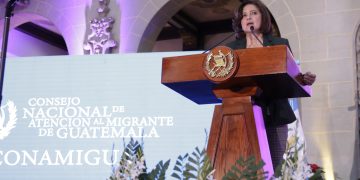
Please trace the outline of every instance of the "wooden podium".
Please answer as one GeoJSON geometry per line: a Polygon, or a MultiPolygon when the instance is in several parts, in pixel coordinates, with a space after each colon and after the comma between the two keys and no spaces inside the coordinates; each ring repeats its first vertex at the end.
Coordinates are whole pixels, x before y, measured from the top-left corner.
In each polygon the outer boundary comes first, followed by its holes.
{"type": "Polygon", "coordinates": [[[268,147],[266,134],[261,111],[258,107],[254,107],[250,98],[260,92],[264,95],[274,98],[310,97],[311,92],[310,87],[301,85],[297,80],[299,76],[300,72],[291,54],[285,45],[236,50],[233,54],[238,57],[239,61],[238,67],[232,77],[220,83],[212,81],[204,74],[204,59],[209,56],[206,54],[200,54],[163,58],[161,83],[198,104],[223,103],[220,105],[216,105],[214,112],[207,150],[215,169],[215,178],[220,180],[236,161],[241,157],[246,158],[252,155],[258,160],[263,159],[266,164],[263,170],[272,172],[272,165],[268,147]]]}

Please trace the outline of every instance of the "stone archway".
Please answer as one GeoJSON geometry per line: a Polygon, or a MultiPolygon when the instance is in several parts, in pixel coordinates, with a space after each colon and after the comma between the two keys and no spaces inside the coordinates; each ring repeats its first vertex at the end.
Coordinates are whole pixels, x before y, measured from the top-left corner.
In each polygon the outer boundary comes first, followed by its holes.
{"type": "MultiPolygon", "coordinates": [[[[10,23],[9,32],[7,53],[12,56],[36,56],[59,55],[64,55],[68,54],[67,47],[61,48],[51,45],[49,47],[49,43],[43,40],[39,40],[38,38],[34,38],[33,35],[28,35],[27,30],[30,26],[32,29],[32,25],[36,26],[36,22],[44,24],[52,27],[52,22],[47,18],[38,14],[24,11],[25,7],[22,9],[15,11],[13,16],[10,19],[10,23]],[[29,22],[34,23],[27,25],[25,29],[14,29],[20,26],[29,22]],[[19,48],[20,43],[22,48],[19,48]]],[[[4,33],[3,31],[4,19],[0,19],[0,34],[4,33]]],[[[37,30],[33,30],[34,32],[37,30]]]]}
{"type": "Polygon", "coordinates": [[[268,8],[276,21],[278,27],[281,33],[282,37],[286,38],[288,39],[293,53],[295,57],[296,58],[301,60],[301,53],[300,42],[299,31],[296,25],[296,23],[293,12],[297,7],[293,4],[288,2],[285,0],[262,0],[263,2],[268,8]]]}
{"type": "MultiPolygon", "coordinates": [[[[147,25],[140,39],[138,47],[136,52],[147,52],[151,51],[161,30],[164,26],[171,18],[178,11],[188,4],[194,0],[185,0],[181,1],[175,0],[170,0],[158,11],[147,25]]],[[[272,0],[270,1],[263,1],[270,11],[275,19],[283,37],[288,38],[291,44],[292,50],[296,57],[300,57],[299,35],[298,31],[295,24],[296,24],[291,11],[291,7],[283,0],[272,0]],[[288,14],[291,16],[284,16],[284,14],[288,14]],[[280,12],[279,7],[282,8],[280,12]]]]}
{"type": "Polygon", "coordinates": [[[170,0],[157,12],[148,24],[140,40],[139,46],[138,47],[137,52],[147,52],[151,51],[155,43],[156,39],[165,25],[171,18],[173,16],[181,9],[189,3],[195,0],[185,0],[181,1],[175,0],[170,0]]]}
{"type": "Polygon", "coordinates": [[[7,53],[12,56],[26,57],[29,56],[41,56],[64,55],[68,55],[68,51],[66,45],[61,37],[53,32],[57,32],[57,31],[49,20],[41,16],[35,14],[25,13],[17,13],[15,17],[11,20],[9,32],[7,53]],[[38,25],[46,26],[53,31],[48,30],[44,30],[38,25]]]}
{"type": "MultiPolygon", "coordinates": [[[[54,25],[58,31],[60,35],[64,38],[69,54],[76,54],[78,55],[83,54],[83,35],[86,29],[86,13],[79,13],[84,11],[89,5],[92,1],[91,0],[65,1],[50,1],[34,0],[30,0],[29,4],[26,7],[16,8],[14,12],[14,15],[11,20],[11,29],[21,24],[31,21],[36,21],[38,16],[46,19],[54,25]]],[[[0,14],[4,14],[4,9],[0,9],[0,14]]],[[[0,19],[0,26],[2,25],[0,19]]],[[[0,31],[2,31],[1,27],[0,31]]]]}
{"type": "MultiPolygon", "coordinates": [[[[15,28],[23,24],[30,22],[41,22],[47,24],[53,24],[57,30],[61,31],[60,30],[56,24],[54,23],[54,19],[55,15],[54,15],[49,12],[53,9],[50,4],[45,4],[41,2],[34,0],[33,0],[27,4],[26,5],[15,8],[13,15],[10,20],[10,25],[9,30],[11,31],[15,28]]],[[[1,17],[0,20],[0,34],[3,34],[4,17],[1,17]]],[[[1,9],[0,13],[4,12],[5,9],[1,9]]],[[[52,13],[56,13],[59,11],[56,11],[52,13]]],[[[48,55],[50,54],[45,54],[48,55]]]]}

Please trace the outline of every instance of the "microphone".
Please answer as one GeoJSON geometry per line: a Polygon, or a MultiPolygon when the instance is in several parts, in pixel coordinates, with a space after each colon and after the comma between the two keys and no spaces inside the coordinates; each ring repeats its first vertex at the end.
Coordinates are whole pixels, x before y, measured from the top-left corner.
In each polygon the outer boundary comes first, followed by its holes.
{"type": "Polygon", "coordinates": [[[5,18],[9,18],[14,14],[12,14],[15,7],[18,1],[19,0],[9,0],[6,5],[5,18]]]}
{"type": "Polygon", "coordinates": [[[258,37],[256,35],[254,31],[254,26],[250,26],[251,33],[253,34],[253,35],[262,46],[264,47],[263,43],[262,43],[258,37]]]}
{"type": "Polygon", "coordinates": [[[214,48],[225,41],[226,40],[233,36],[233,35],[237,33],[235,32],[231,34],[218,43],[217,42],[214,46],[210,46],[212,47],[208,49],[203,52],[202,54],[204,54],[210,50],[214,48]]]}

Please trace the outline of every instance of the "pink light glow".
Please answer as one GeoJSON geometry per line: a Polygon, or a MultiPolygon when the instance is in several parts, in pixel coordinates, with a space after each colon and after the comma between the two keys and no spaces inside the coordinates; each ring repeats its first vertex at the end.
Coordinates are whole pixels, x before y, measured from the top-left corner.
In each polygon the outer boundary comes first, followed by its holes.
{"type": "Polygon", "coordinates": [[[253,108],[254,115],[256,127],[258,138],[259,146],[262,160],[265,162],[265,166],[264,166],[263,170],[268,172],[268,180],[274,174],[272,161],[271,158],[268,141],[266,131],[261,108],[258,106],[254,105],[253,108]]]}

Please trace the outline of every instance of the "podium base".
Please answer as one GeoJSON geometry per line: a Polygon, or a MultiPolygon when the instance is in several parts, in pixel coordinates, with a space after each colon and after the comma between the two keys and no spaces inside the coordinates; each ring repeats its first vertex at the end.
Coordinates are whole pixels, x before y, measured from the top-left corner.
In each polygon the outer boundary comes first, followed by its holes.
{"type": "Polygon", "coordinates": [[[240,157],[246,159],[251,156],[255,156],[257,164],[262,159],[265,163],[263,170],[268,172],[268,176],[272,176],[273,170],[269,148],[261,108],[257,106],[252,105],[250,96],[243,97],[225,98],[224,97],[222,105],[216,105],[215,108],[211,128],[207,150],[209,156],[212,161],[214,169],[216,169],[215,174],[215,179],[221,179],[232,167],[240,157]]]}

